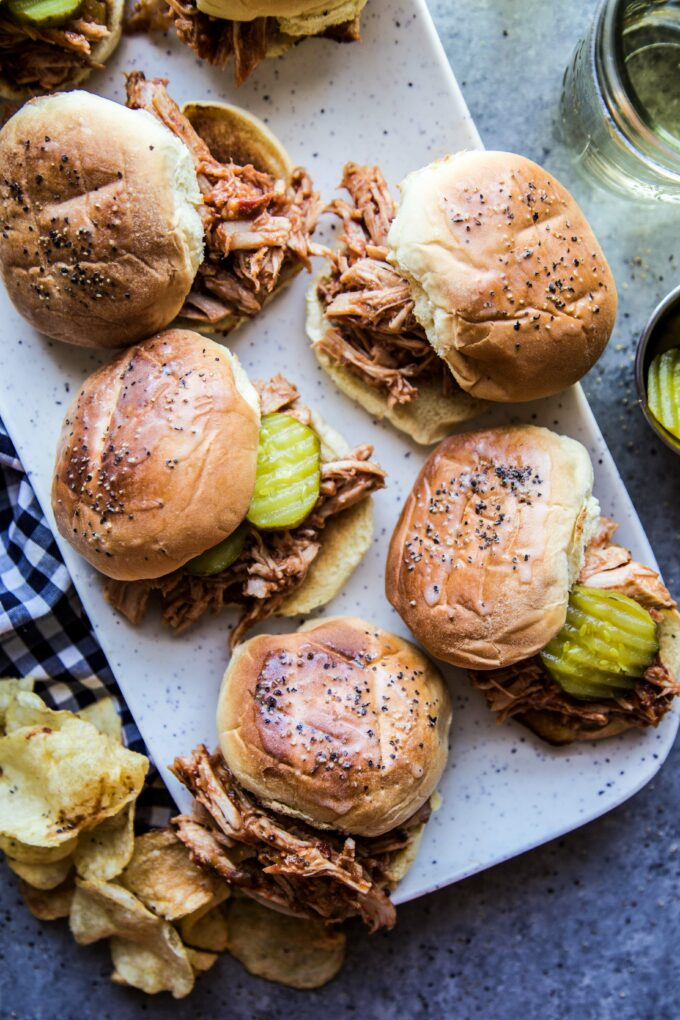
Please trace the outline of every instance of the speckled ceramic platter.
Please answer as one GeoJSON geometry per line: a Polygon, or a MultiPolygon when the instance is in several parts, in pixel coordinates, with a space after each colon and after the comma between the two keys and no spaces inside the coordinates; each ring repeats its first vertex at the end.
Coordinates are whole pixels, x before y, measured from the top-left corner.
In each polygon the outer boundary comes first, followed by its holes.
{"type": "MultiPolygon", "coordinates": [[[[332,197],[346,159],[379,163],[393,185],[409,171],[446,152],[481,145],[422,1],[371,0],[366,11],[363,44],[346,47],[316,39],[260,69],[237,94],[227,74],[201,65],[175,39],[125,39],[106,73],[92,78],[92,88],[120,101],[123,95],[122,71],[135,68],[170,77],[172,95],[179,100],[217,98],[241,103],[266,120],[283,139],[294,159],[307,166],[326,199],[332,197]]],[[[448,670],[456,707],[450,761],[442,783],[443,805],[429,824],[417,863],[396,895],[401,902],[490,866],[585,823],[631,796],[653,776],[670,749],[678,724],[677,713],[667,717],[658,730],[621,737],[599,745],[552,750],[516,724],[499,727],[457,670],[448,670]]],[[[101,578],[60,540],[63,555],[105,652],[153,756],[161,769],[200,741],[215,741],[214,705],[227,658],[229,615],[205,620],[185,638],[176,639],[153,617],[137,630],[112,613],[103,598],[101,578]]],[[[424,451],[370,417],[335,390],[308,349],[304,331],[304,295],[309,279],[300,278],[255,321],[234,335],[230,342],[253,378],[283,370],[298,383],[306,400],[323,405],[324,415],[354,443],[370,441],[389,474],[389,488],[375,499],[376,524],[373,548],[345,591],[325,611],[331,614],[356,613],[382,626],[405,632],[384,597],[382,577],[387,544],[402,501],[423,461],[424,451]]],[[[62,416],[81,379],[103,361],[103,356],[50,342],[33,332],[0,294],[4,337],[0,349],[0,409],[48,517],[53,453],[62,416]]],[[[539,422],[583,441],[591,452],[597,471],[597,490],[604,512],[621,521],[621,540],[642,560],[654,566],[653,554],[579,387],[556,398],[523,406],[499,407],[479,423],[539,422]]],[[[164,774],[179,804],[186,807],[187,795],[165,770],[164,774]]]]}

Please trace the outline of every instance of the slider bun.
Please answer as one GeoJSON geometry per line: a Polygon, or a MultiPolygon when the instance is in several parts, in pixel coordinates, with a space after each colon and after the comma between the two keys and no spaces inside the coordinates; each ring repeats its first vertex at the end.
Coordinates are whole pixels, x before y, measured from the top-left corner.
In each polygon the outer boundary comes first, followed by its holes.
{"type": "Polygon", "coordinates": [[[389,233],[390,259],[412,285],[416,314],[437,353],[448,362],[459,385],[474,396],[495,401],[527,401],[553,394],[578,381],[599,358],[613,329],[617,300],[613,275],[587,221],[569,192],[540,166],[521,156],[500,152],[471,151],[448,156],[408,176],[401,186],[401,203],[389,233]]]}
{"type": "Polygon", "coordinates": [[[295,634],[256,636],[238,647],[225,674],[218,703],[217,724],[222,754],[239,782],[269,808],[301,819],[312,825],[362,836],[377,836],[405,822],[433,793],[446,763],[451,704],[443,678],[437,668],[412,644],[354,617],[338,617],[308,624],[295,634]]]}
{"type": "MultiPolygon", "coordinates": [[[[373,498],[368,496],[353,506],[331,517],[321,532],[319,552],[311,565],[302,585],[287,596],[277,608],[277,614],[286,617],[305,615],[326,604],[341,592],[370,547],[373,536],[373,498]]],[[[314,409],[310,409],[311,415],[311,425],[319,437],[322,462],[342,458],[350,452],[350,446],[342,436],[328,424],[314,409]]]]}
{"type": "MultiPolygon", "coordinates": [[[[290,18],[294,23],[300,19],[308,22],[312,30],[319,31],[326,27],[348,21],[358,14],[365,4],[366,0],[305,0],[249,0],[208,0],[211,8],[219,9],[219,17],[226,20],[251,21],[261,17],[272,17],[286,21],[290,18]]],[[[198,7],[208,13],[206,2],[201,0],[198,7]]],[[[290,26],[282,26],[283,31],[290,31],[290,26]]]]}
{"type": "Polygon", "coordinates": [[[390,543],[386,571],[386,595],[418,640],[436,657],[458,666],[484,670],[499,668],[540,652],[566,620],[569,591],[581,568],[584,547],[597,521],[599,508],[592,496],[593,472],[589,455],[580,443],[536,426],[519,426],[472,432],[451,437],[440,444],[425,463],[405,503],[390,543]]]}
{"type": "MultiPolygon", "coordinates": [[[[116,49],[121,39],[123,25],[124,7],[124,0],[105,0],[107,10],[106,25],[109,30],[109,36],[91,44],[91,59],[95,65],[105,65],[108,59],[116,49]]],[[[9,81],[0,74],[0,99],[16,102],[22,102],[34,95],[40,94],[43,90],[9,81]]],[[[92,67],[84,67],[75,70],[72,77],[62,85],[61,89],[72,88],[81,84],[88,79],[93,69],[92,67]]]]}
{"type": "Polygon", "coordinates": [[[120,580],[152,579],[169,573],[230,535],[247,514],[254,488],[260,419],[258,397],[235,356],[222,346],[195,333],[174,329],[160,334],[124,352],[86,379],[68,412],[62,430],[52,488],[52,507],[58,528],[80,554],[105,575],[120,580]]]}
{"type": "MultiPolygon", "coordinates": [[[[634,722],[621,715],[616,714],[606,726],[597,728],[587,725],[583,719],[545,711],[534,710],[515,717],[544,740],[554,745],[563,745],[578,741],[595,741],[618,735],[630,729],[637,728],[634,722]]],[[[659,658],[674,678],[680,676],[680,615],[676,609],[660,611],[661,619],[659,626],[659,658]]]]}
{"type": "MultiPolygon", "coordinates": [[[[225,163],[233,162],[241,166],[252,164],[257,170],[289,183],[294,167],[287,150],[261,119],[236,106],[218,102],[194,102],[183,105],[182,111],[218,161],[225,163]]],[[[178,319],[178,324],[202,333],[230,333],[248,319],[244,316],[229,314],[216,322],[208,323],[185,316],[178,319]]],[[[279,284],[266,300],[265,304],[296,276],[301,269],[299,265],[294,268],[285,268],[280,275],[279,284]]]]}
{"type": "Polygon", "coordinates": [[[121,347],[152,334],[172,321],[181,309],[203,256],[203,229],[198,210],[201,198],[189,150],[163,125],[147,112],[128,108],[81,90],[31,100],[0,130],[0,212],[5,228],[0,238],[0,270],[10,297],[21,314],[37,329],[51,337],[81,346],[121,347]]]}
{"type": "MultiPolygon", "coordinates": [[[[374,417],[387,420],[396,428],[409,435],[420,444],[432,444],[449,435],[456,426],[476,416],[483,408],[483,402],[458,389],[450,394],[443,394],[438,382],[418,382],[418,397],[411,402],[390,407],[387,396],[364,381],[345,366],[336,364],[323,349],[314,347],[314,352],[319,363],[334,382],[338,389],[360,405],[374,417]]],[[[307,296],[307,334],[313,343],[321,339],[328,325],[321,302],[317,295],[318,280],[309,288],[307,296]]]]}

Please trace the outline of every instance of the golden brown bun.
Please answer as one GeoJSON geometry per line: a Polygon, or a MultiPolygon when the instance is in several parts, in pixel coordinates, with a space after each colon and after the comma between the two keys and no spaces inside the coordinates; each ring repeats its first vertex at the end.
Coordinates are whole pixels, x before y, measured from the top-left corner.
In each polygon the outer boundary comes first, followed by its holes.
{"type": "MultiPolygon", "coordinates": [[[[224,163],[233,162],[241,166],[251,164],[258,170],[288,182],[293,170],[293,164],[287,150],[263,121],[239,107],[219,102],[194,102],[183,105],[182,112],[206,144],[215,158],[224,163]]],[[[177,324],[207,334],[229,334],[249,319],[232,313],[215,323],[206,323],[181,316],[177,324]]],[[[293,280],[302,267],[300,262],[282,270],[277,287],[265,300],[265,305],[293,280]]]]}
{"type": "MultiPolygon", "coordinates": [[[[322,348],[313,347],[318,361],[339,389],[375,417],[389,421],[396,428],[412,437],[416,442],[427,445],[438,441],[450,434],[454,427],[474,417],[484,409],[484,403],[459,389],[450,394],[443,394],[439,382],[418,382],[418,398],[408,403],[390,407],[387,396],[365,382],[346,367],[335,363],[322,348]]],[[[321,339],[328,324],[317,292],[318,280],[308,289],[306,331],[313,343],[321,339]]]]}
{"type": "Polygon", "coordinates": [[[280,28],[283,33],[293,35],[314,35],[328,28],[351,20],[360,13],[367,0],[294,0],[214,0],[198,0],[198,6],[201,11],[215,17],[238,21],[251,21],[260,17],[273,17],[278,19],[280,28]]]}
{"type": "Polygon", "coordinates": [[[308,624],[294,634],[257,636],[238,647],[224,676],[217,711],[217,724],[222,754],[238,781],[271,809],[298,817],[315,826],[363,836],[377,836],[406,821],[433,793],[446,762],[451,709],[449,696],[440,672],[410,643],[354,617],[338,617],[308,624]]]}
{"type": "MultiPolygon", "coordinates": [[[[548,743],[559,746],[576,741],[592,741],[605,739],[638,727],[624,716],[615,716],[606,726],[595,728],[591,725],[585,725],[582,719],[536,710],[515,717],[548,743]]],[[[680,615],[676,609],[660,611],[661,619],[659,626],[659,658],[674,678],[680,677],[680,615]]]]}
{"type": "MultiPolygon", "coordinates": [[[[120,41],[122,33],[124,10],[124,0],[105,0],[107,10],[106,25],[109,30],[108,36],[91,45],[91,57],[94,65],[105,65],[108,59],[116,49],[120,41]]],[[[22,102],[34,95],[41,94],[44,90],[29,86],[19,85],[0,76],[0,98],[13,102],[22,102]]],[[[75,71],[72,77],[62,85],[59,89],[68,89],[81,84],[88,79],[92,71],[93,67],[83,67],[75,71]]]]}
{"type": "Polygon", "coordinates": [[[52,491],[52,505],[58,529],[86,559],[105,575],[121,580],[151,579],[171,572],[231,534],[246,516],[254,488],[260,418],[258,397],[234,355],[220,345],[197,334],[177,329],[166,331],[126,351],[90,376],[83,384],[65,419],[58,451],[52,491]]]}
{"type": "Polygon", "coordinates": [[[600,513],[592,494],[593,473],[589,455],[580,443],[536,426],[519,426],[472,432],[451,437],[440,444],[425,463],[405,503],[390,544],[386,569],[386,596],[421,643],[436,657],[461,667],[492,670],[526,658],[542,649],[565,622],[569,590],[580,570],[584,547],[600,513]]]}
{"type": "MultiPolygon", "coordinates": [[[[291,617],[307,614],[331,601],[342,590],[370,547],[373,536],[373,502],[370,496],[353,506],[331,517],[322,532],[319,552],[314,560],[302,585],[286,597],[277,609],[277,615],[291,617]]],[[[341,458],[350,452],[350,446],[342,436],[328,424],[313,408],[311,412],[311,424],[321,441],[321,461],[328,461],[341,458]]]]}
{"type": "Polygon", "coordinates": [[[5,227],[0,238],[0,270],[12,302],[33,327],[54,338],[82,346],[121,347],[157,332],[176,317],[189,291],[203,255],[203,229],[198,210],[201,198],[191,157],[186,147],[152,115],[79,90],[31,100],[0,130],[0,214],[5,227]]]}
{"type": "Polygon", "coordinates": [[[495,401],[527,401],[553,394],[575,383],[590,369],[602,352],[614,327],[617,299],[612,273],[587,221],[569,192],[540,166],[521,156],[503,152],[475,151],[448,156],[408,176],[401,186],[401,203],[389,234],[391,260],[410,281],[416,302],[415,312],[437,353],[447,360],[459,385],[474,396],[495,401]]]}

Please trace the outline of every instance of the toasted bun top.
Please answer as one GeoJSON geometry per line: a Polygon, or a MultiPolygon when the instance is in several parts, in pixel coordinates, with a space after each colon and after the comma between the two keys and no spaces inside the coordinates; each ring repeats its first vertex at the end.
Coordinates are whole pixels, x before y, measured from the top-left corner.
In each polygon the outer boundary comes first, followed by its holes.
{"type": "Polygon", "coordinates": [[[12,302],[34,327],[52,337],[82,346],[120,347],[153,333],[175,319],[188,293],[203,255],[203,231],[198,209],[201,198],[189,150],[163,125],[145,111],[133,110],[86,92],[77,91],[31,100],[0,131],[0,214],[5,227],[0,237],[0,270],[12,302]]]}
{"type": "Polygon", "coordinates": [[[295,634],[258,636],[239,646],[224,677],[216,715],[221,746],[227,764],[241,784],[272,809],[301,818],[312,825],[365,836],[377,836],[404,822],[429,798],[439,780],[446,761],[451,704],[441,673],[412,644],[359,619],[338,617],[307,625],[295,634]]]}
{"type": "Polygon", "coordinates": [[[171,329],[129,349],[86,379],[65,418],[58,450],[52,490],[52,506],[58,528],[80,554],[107,576],[122,580],[150,579],[167,574],[228,536],[245,519],[254,487],[259,429],[259,399],[235,356],[223,347],[195,333],[171,329]]]}
{"type": "MultiPolygon", "coordinates": [[[[119,44],[122,33],[124,10],[124,0],[103,0],[106,7],[105,23],[109,31],[107,36],[91,44],[90,66],[75,67],[71,75],[59,88],[71,88],[82,83],[88,79],[94,67],[104,65],[119,44]]],[[[22,102],[34,95],[40,94],[46,91],[33,84],[29,85],[20,84],[5,75],[0,72],[0,98],[15,102],[22,102]]]]}
{"type": "Polygon", "coordinates": [[[599,508],[592,496],[593,471],[588,453],[580,443],[536,426],[481,430],[451,437],[440,444],[424,465],[405,504],[391,540],[386,570],[386,595],[418,639],[434,656],[459,666],[488,669],[504,666],[537,653],[565,623],[569,589],[580,571],[585,544],[597,522],[599,508]]]}
{"type": "Polygon", "coordinates": [[[411,283],[416,301],[415,312],[437,353],[448,362],[459,385],[474,396],[497,401],[526,401],[555,393],[580,380],[601,354],[613,329],[617,300],[612,273],[587,221],[569,192],[552,176],[532,161],[511,153],[476,151],[451,155],[409,175],[401,185],[402,200],[388,237],[392,260],[411,283]]]}

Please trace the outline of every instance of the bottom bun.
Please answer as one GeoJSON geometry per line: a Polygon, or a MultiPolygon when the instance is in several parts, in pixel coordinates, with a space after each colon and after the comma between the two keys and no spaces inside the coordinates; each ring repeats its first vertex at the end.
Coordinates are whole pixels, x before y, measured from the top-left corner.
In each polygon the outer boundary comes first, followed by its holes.
{"type": "MultiPolygon", "coordinates": [[[[321,533],[321,547],[302,585],[283,600],[277,611],[277,615],[288,617],[309,613],[327,604],[342,590],[370,547],[373,536],[373,511],[372,500],[370,496],[330,519],[321,533]]],[[[341,458],[351,451],[346,440],[312,409],[310,422],[321,442],[321,460],[326,461],[341,458]]]]}
{"type": "MultiPolygon", "coordinates": [[[[395,428],[409,435],[418,443],[428,445],[438,442],[450,434],[455,427],[479,415],[486,406],[484,401],[474,398],[457,387],[452,394],[443,394],[437,381],[418,383],[418,397],[409,403],[390,406],[386,395],[365,382],[345,366],[337,364],[321,349],[314,347],[314,352],[319,363],[331,378],[339,390],[356,402],[376,418],[388,420],[395,428]]],[[[314,344],[323,338],[327,324],[322,305],[316,294],[316,285],[312,285],[307,296],[307,334],[314,344]]]]}

